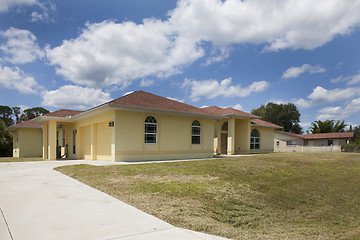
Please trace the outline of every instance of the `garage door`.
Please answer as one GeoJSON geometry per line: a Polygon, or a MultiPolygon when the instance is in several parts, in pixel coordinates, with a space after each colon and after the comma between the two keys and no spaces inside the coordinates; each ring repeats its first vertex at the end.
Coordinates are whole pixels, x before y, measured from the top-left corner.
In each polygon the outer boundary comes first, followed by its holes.
{"type": "Polygon", "coordinates": [[[91,127],[89,126],[85,127],[80,128],[80,145],[81,149],[80,158],[85,159],[91,159],[91,127]]]}
{"type": "Polygon", "coordinates": [[[108,126],[108,122],[104,122],[106,123],[101,123],[97,124],[97,140],[96,144],[97,148],[96,154],[97,152],[97,159],[100,160],[111,160],[111,130],[112,128],[108,126]]]}

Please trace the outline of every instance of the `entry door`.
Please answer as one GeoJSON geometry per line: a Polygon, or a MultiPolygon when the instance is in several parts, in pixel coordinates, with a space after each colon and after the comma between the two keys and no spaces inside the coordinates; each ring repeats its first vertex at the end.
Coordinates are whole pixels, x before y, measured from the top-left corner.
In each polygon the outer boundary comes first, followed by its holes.
{"type": "Polygon", "coordinates": [[[227,142],[228,134],[226,133],[221,133],[221,154],[227,154],[227,142]]]}

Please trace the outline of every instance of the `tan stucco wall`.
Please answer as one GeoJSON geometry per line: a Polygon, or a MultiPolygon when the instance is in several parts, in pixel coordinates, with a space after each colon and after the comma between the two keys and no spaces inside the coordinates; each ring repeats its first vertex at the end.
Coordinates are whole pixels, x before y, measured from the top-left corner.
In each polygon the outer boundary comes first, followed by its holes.
{"type": "Polygon", "coordinates": [[[171,115],[140,112],[120,111],[116,111],[115,118],[115,123],[116,161],[130,161],[151,160],[174,159],[211,157],[213,153],[214,120],[208,119],[171,115]],[[144,144],[145,121],[146,117],[151,115],[157,119],[157,144],[144,144]],[[191,145],[191,128],[193,120],[198,120],[201,125],[201,145],[191,145]]]}
{"type": "Polygon", "coordinates": [[[275,132],[274,137],[274,152],[302,152],[303,140],[299,138],[292,136],[275,132]],[[296,145],[291,146],[287,146],[286,141],[295,141],[296,143],[296,145]],[[277,142],[279,142],[279,146],[277,146],[277,142]]]}
{"type": "Polygon", "coordinates": [[[346,143],[346,139],[320,139],[318,140],[307,140],[307,146],[328,146],[328,140],[333,140],[333,146],[340,146],[342,144],[346,143]]]}
{"type": "Polygon", "coordinates": [[[41,157],[42,155],[42,129],[22,128],[17,130],[12,133],[13,137],[13,157],[41,157]]]}
{"type": "Polygon", "coordinates": [[[257,153],[262,152],[260,153],[273,152],[274,150],[274,129],[272,128],[263,127],[259,127],[255,126],[257,127],[251,127],[250,136],[253,129],[257,129],[259,131],[260,139],[260,149],[258,150],[251,150],[252,153],[257,153]]]}
{"type": "Polygon", "coordinates": [[[250,127],[250,119],[236,119],[235,122],[235,154],[242,153],[248,153],[250,150],[250,127]]]}

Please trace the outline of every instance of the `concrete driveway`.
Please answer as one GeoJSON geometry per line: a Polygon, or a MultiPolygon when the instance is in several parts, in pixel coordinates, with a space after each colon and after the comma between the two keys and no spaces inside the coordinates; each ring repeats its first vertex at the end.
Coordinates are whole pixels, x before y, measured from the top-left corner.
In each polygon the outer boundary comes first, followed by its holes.
{"type": "Polygon", "coordinates": [[[119,239],[130,240],[145,240],[150,239],[163,240],[167,239],[178,240],[219,240],[224,238],[208,235],[175,227],[159,219],[122,202],[106,194],[53,170],[54,167],[72,164],[84,163],[98,165],[108,165],[109,162],[78,160],[74,161],[54,161],[7,163],[0,163],[0,240],[65,240],[79,240],[84,239],[115,240],[119,239]]]}

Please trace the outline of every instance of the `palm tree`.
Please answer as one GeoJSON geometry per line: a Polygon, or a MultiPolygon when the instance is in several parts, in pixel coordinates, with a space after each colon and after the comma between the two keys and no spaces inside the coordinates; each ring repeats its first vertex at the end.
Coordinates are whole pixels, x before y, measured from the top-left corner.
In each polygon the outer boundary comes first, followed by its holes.
{"type": "Polygon", "coordinates": [[[340,132],[344,132],[347,125],[346,125],[343,120],[342,122],[338,121],[335,124],[335,120],[328,120],[322,121],[318,120],[311,124],[311,128],[310,129],[311,133],[323,133],[340,132]]]}

